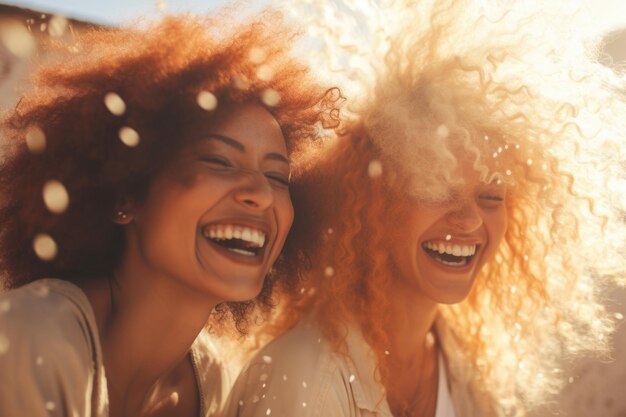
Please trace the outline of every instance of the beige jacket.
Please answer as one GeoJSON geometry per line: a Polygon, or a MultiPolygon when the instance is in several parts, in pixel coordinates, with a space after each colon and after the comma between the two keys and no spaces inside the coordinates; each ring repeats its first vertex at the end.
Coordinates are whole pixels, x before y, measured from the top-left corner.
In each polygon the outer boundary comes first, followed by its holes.
{"type": "MultiPolygon", "coordinates": [[[[107,384],[98,332],[92,307],[82,290],[69,282],[55,279],[43,279],[0,295],[0,416],[5,417],[109,417],[107,384]]],[[[191,347],[191,355],[201,399],[201,417],[213,416],[223,404],[227,390],[228,382],[208,334],[202,332],[191,347]]]]}
{"type": "MultiPolygon", "coordinates": [[[[349,330],[346,340],[348,355],[337,354],[325,340],[310,319],[305,319],[295,327],[264,347],[243,370],[230,394],[223,417],[392,417],[382,385],[376,381],[376,359],[374,353],[359,331],[353,328],[349,330]]],[[[446,367],[446,374],[456,417],[492,417],[492,412],[478,406],[471,393],[470,381],[462,382],[450,373],[450,368],[446,367]]],[[[439,337],[450,337],[444,332],[439,337]]]]}

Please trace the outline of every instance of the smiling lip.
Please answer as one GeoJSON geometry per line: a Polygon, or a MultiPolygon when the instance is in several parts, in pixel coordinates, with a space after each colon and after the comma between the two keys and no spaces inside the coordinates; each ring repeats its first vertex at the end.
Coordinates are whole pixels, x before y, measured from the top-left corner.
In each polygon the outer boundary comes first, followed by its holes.
{"type": "Polygon", "coordinates": [[[473,270],[474,262],[482,246],[477,240],[457,239],[450,240],[440,239],[433,239],[422,242],[421,248],[431,263],[448,272],[459,273],[465,273],[473,270]]]}
{"type": "Polygon", "coordinates": [[[229,218],[205,224],[200,228],[199,232],[203,239],[212,248],[222,255],[237,263],[248,265],[261,265],[266,257],[266,254],[271,246],[272,236],[271,229],[268,223],[263,220],[244,218],[229,218]]]}

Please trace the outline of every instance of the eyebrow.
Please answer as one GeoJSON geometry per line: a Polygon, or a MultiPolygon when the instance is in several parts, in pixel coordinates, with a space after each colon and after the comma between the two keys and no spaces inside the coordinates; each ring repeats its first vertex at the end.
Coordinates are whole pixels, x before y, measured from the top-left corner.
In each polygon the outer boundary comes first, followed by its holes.
{"type": "MultiPolygon", "coordinates": [[[[245,146],[238,141],[232,138],[223,135],[211,133],[205,136],[206,139],[214,139],[222,142],[236,149],[241,152],[245,152],[245,146]]],[[[266,154],[264,158],[265,159],[275,160],[289,164],[290,163],[289,159],[280,153],[275,152],[271,152],[266,154]]]]}

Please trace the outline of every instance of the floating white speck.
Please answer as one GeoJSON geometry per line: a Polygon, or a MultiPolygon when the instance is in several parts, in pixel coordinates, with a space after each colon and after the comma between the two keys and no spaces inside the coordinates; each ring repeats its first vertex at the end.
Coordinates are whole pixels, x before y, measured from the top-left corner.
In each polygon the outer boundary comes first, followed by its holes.
{"type": "Polygon", "coordinates": [[[34,37],[24,25],[17,23],[5,24],[0,29],[0,36],[3,43],[10,53],[19,58],[25,58],[33,54],[36,48],[36,42],[34,37]]]}
{"type": "Polygon", "coordinates": [[[383,172],[383,168],[382,163],[378,160],[371,160],[368,166],[368,176],[373,179],[381,176],[383,172]]]}
{"type": "Polygon", "coordinates": [[[272,69],[269,65],[263,64],[265,65],[262,65],[257,69],[256,74],[259,79],[263,81],[269,81],[273,78],[274,74],[273,70],[272,69]]]}
{"type": "Polygon", "coordinates": [[[113,115],[120,116],[124,114],[126,110],[126,105],[123,99],[117,94],[113,92],[110,92],[105,95],[104,99],[104,103],[107,108],[113,115]]]}
{"type": "Polygon", "coordinates": [[[324,271],[324,275],[327,277],[332,277],[334,274],[334,268],[331,266],[327,266],[324,271]]]}
{"type": "Polygon", "coordinates": [[[266,415],[270,415],[271,414],[271,410],[269,407],[266,411],[266,415]]]}
{"type": "Polygon", "coordinates": [[[489,136],[487,135],[485,135],[484,138],[485,141],[488,141],[489,140],[489,136]]]}
{"type": "Polygon", "coordinates": [[[45,150],[46,146],[46,140],[44,132],[40,128],[36,126],[31,126],[26,133],[25,138],[26,144],[28,148],[31,152],[36,154],[41,153],[45,150]]]}
{"type": "Polygon", "coordinates": [[[529,158],[527,161],[527,165],[530,166],[533,164],[533,160],[529,158]]]}
{"type": "Polygon", "coordinates": [[[512,171],[510,170],[506,170],[506,175],[510,176],[512,173],[512,171]]]}
{"type": "Polygon", "coordinates": [[[46,234],[37,234],[33,242],[33,248],[36,254],[41,260],[46,261],[51,261],[56,257],[58,250],[57,244],[52,237],[46,234]]]}
{"type": "Polygon", "coordinates": [[[135,147],[139,144],[140,140],[140,136],[136,130],[132,128],[127,126],[123,126],[118,133],[119,138],[126,146],[131,147],[135,147]]]}
{"type": "Polygon", "coordinates": [[[281,98],[279,93],[275,90],[271,88],[270,88],[263,90],[261,94],[261,99],[264,104],[270,107],[274,107],[278,105],[280,102],[281,98]]]}
{"type": "Polygon", "coordinates": [[[386,355],[390,355],[390,352],[387,350],[385,350],[384,353],[386,355]]]}
{"type": "Polygon", "coordinates": [[[61,37],[66,32],[69,22],[64,16],[56,15],[50,18],[48,25],[48,31],[51,37],[61,37]]]}
{"type": "Polygon", "coordinates": [[[302,381],[302,386],[303,388],[307,388],[307,384],[306,381],[302,381]]]}
{"type": "Polygon", "coordinates": [[[43,187],[43,199],[45,204],[49,211],[55,214],[61,214],[66,210],[69,204],[69,195],[66,189],[62,183],[56,180],[48,180],[43,187]]]}
{"type": "Polygon", "coordinates": [[[8,312],[11,308],[11,304],[10,300],[7,299],[5,300],[0,301],[0,313],[4,313],[8,312]]]}
{"type": "Polygon", "coordinates": [[[512,286],[510,290],[512,294],[514,294],[518,291],[517,290],[516,286],[512,286]]]}
{"type": "Polygon", "coordinates": [[[212,111],[216,109],[218,104],[217,97],[212,93],[208,91],[201,91],[197,97],[197,104],[203,109],[207,111],[212,111]]]}
{"type": "Polygon", "coordinates": [[[51,411],[55,410],[56,406],[55,402],[49,401],[45,403],[45,408],[49,411],[51,411]]]}
{"type": "Polygon", "coordinates": [[[264,355],[262,358],[263,362],[267,364],[273,363],[272,362],[272,357],[268,355],[264,355]]]}
{"type": "Polygon", "coordinates": [[[8,338],[4,334],[0,333],[0,355],[2,355],[6,353],[9,349],[10,345],[8,338]]]}
{"type": "Polygon", "coordinates": [[[436,132],[437,136],[443,139],[448,137],[449,135],[449,130],[447,126],[443,124],[439,126],[438,126],[436,130],[436,132]]]}
{"type": "Polygon", "coordinates": [[[254,64],[259,64],[266,60],[266,53],[263,49],[256,47],[250,49],[249,54],[249,60],[254,64]]]}
{"type": "Polygon", "coordinates": [[[497,158],[498,154],[497,152],[494,152],[492,155],[493,158],[497,158]]]}
{"type": "Polygon", "coordinates": [[[500,147],[498,149],[498,153],[502,153],[503,149],[504,148],[500,147]]]}
{"type": "Polygon", "coordinates": [[[452,237],[449,233],[448,235],[446,235],[445,239],[446,241],[450,241],[452,237]]]}
{"type": "Polygon", "coordinates": [[[615,313],[614,317],[618,320],[622,320],[624,319],[624,315],[618,312],[619,313],[615,313]]]}
{"type": "Polygon", "coordinates": [[[355,375],[351,374],[353,375],[350,375],[349,379],[349,383],[350,383],[354,382],[356,378],[355,375]]]}
{"type": "Polygon", "coordinates": [[[303,408],[306,408],[307,407],[307,403],[305,402],[303,402],[302,405],[303,408]]]}

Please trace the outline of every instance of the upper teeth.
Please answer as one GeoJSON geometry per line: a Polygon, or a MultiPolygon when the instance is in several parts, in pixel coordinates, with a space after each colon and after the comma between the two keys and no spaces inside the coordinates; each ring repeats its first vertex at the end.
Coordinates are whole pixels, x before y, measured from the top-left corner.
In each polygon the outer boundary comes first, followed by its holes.
{"type": "Polygon", "coordinates": [[[433,251],[437,251],[441,254],[447,254],[457,256],[472,256],[475,254],[477,245],[468,245],[452,244],[448,242],[441,242],[429,241],[424,243],[424,247],[433,251]]]}
{"type": "Polygon", "coordinates": [[[238,239],[246,242],[252,246],[263,247],[266,237],[265,233],[260,230],[242,226],[232,225],[225,225],[222,224],[218,225],[210,225],[203,230],[203,234],[206,238],[223,240],[238,239]]]}

